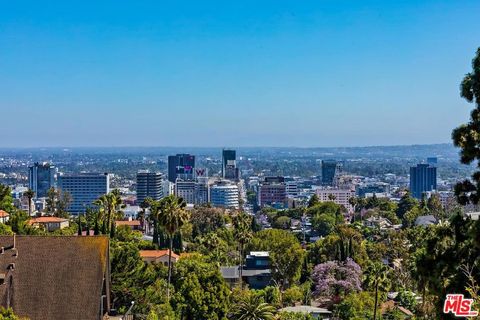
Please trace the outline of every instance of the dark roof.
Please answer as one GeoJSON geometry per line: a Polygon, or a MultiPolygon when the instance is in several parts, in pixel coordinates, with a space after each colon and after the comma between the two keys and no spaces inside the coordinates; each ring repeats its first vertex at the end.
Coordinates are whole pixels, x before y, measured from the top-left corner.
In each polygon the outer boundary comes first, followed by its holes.
{"type": "Polygon", "coordinates": [[[104,275],[108,273],[108,237],[48,236],[16,236],[13,250],[14,236],[0,236],[0,246],[5,248],[4,253],[0,255],[0,275],[5,275],[5,282],[0,285],[0,302],[3,307],[11,306],[16,314],[35,320],[40,319],[60,320],[69,319],[99,319],[104,275]],[[14,262],[14,269],[8,269],[14,262]]]}

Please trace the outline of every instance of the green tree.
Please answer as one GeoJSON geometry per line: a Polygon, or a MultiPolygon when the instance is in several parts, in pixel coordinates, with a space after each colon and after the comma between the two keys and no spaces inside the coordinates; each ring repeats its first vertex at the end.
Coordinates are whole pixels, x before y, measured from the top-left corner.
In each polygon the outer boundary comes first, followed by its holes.
{"type": "Polygon", "coordinates": [[[374,298],[371,292],[362,291],[364,292],[353,292],[347,295],[342,301],[342,302],[335,306],[334,313],[339,319],[359,320],[372,319],[373,317],[372,311],[374,308],[375,303],[374,298]]]}
{"type": "Polygon", "coordinates": [[[467,101],[474,104],[474,108],[471,113],[470,121],[466,124],[463,124],[453,130],[452,135],[453,142],[455,146],[460,148],[460,159],[463,164],[470,164],[476,160],[477,164],[477,169],[473,174],[471,180],[465,180],[459,183],[455,187],[455,192],[458,202],[463,205],[470,203],[477,204],[480,199],[480,108],[480,48],[478,48],[475,56],[472,61],[472,71],[466,74],[460,86],[461,91],[459,95],[467,101]]]}
{"type": "Polygon", "coordinates": [[[302,265],[305,253],[297,238],[288,231],[277,229],[268,229],[256,233],[249,245],[250,250],[267,251],[269,252],[272,265],[273,278],[274,278],[283,290],[294,284],[300,277],[302,265]]]}
{"type": "Polygon", "coordinates": [[[430,213],[433,214],[436,218],[440,219],[444,217],[445,215],[445,211],[440,200],[440,195],[439,197],[438,193],[433,193],[430,197],[427,202],[427,207],[430,213]]]}
{"type": "Polygon", "coordinates": [[[418,206],[418,201],[414,198],[411,196],[410,192],[407,191],[404,196],[400,199],[397,209],[397,216],[401,219],[403,219],[405,214],[409,211],[413,209],[418,206]]]}
{"type": "Polygon", "coordinates": [[[386,292],[390,285],[388,276],[389,268],[381,262],[373,262],[366,268],[365,273],[365,284],[370,288],[374,289],[375,298],[373,316],[373,320],[376,320],[377,318],[378,298],[379,292],[386,292]]]}
{"type": "Polygon", "coordinates": [[[309,200],[308,204],[308,208],[314,207],[315,206],[319,204],[320,204],[320,202],[319,198],[317,194],[313,194],[311,198],[309,200]]]}
{"type": "Polygon", "coordinates": [[[266,303],[259,297],[254,295],[251,295],[243,299],[237,304],[233,307],[233,311],[229,319],[236,320],[270,320],[274,319],[275,308],[272,306],[266,303]]]}
{"type": "Polygon", "coordinates": [[[28,318],[21,318],[15,315],[13,311],[13,309],[9,308],[8,309],[1,307],[0,308],[0,320],[28,320],[28,318]]]}
{"type": "Polygon", "coordinates": [[[29,188],[24,194],[27,197],[28,201],[28,213],[30,217],[32,214],[32,199],[34,198],[35,192],[29,188]]]}
{"type": "Polygon", "coordinates": [[[280,216],[275,219],[274,220],[272,226],[273,228],[282,229],[289,229],[291,225],[291,220],[289,217],[285,216],[280,216]]]}
{"type": "Polygon", "coordinates": [[[121,217],[123,214],[122,210],[124,207],[120,194],[119,190],[116,189],[111,192],[107,194],[101,196],[93,203],[100,209],[101,214],[98,216],[102,218],[102,234],[109,234],[112,239],[115,234],[115,220],[121,217]]]}
{"type": "Polygon", "coordinates": [[[206,206],[198,206],[194,208],[191,214],[190,222],[192,223],[194,236],[199,235],[203,235],[211,232],[217,229],[225,226],[227,217],[225,212],[223,209],[210,207],[205,205],[206,206]]]}
{"type": "Polygon", "coordinates": [[[10,212],[14,210],[13,201],[13,199],[11,193],[11,188],[5,185],[0,184],[0,210],[3,210],[10,213],[10,212]]]}
{"type": "Polygon", "coordinates": [[[11,227],[8,225],[1,223],[0,224],[0,235],[12,235],[14,234],[11,227]]]}
{"type": "Polygon", "coordinates": [[[240,272],[239,276],[240,284],[242,285],[244,253],[245,246],[252,238],[251,221],[252,217],[243,212],[242,212],[233,217],[234,236],[238,243],[239,254],[240,258],[239,265],[240,263],[240,272]]]}
{"type": "Polygon", "coordinates": [[[207,262],[205,258],[199,255],[193,254],[187,257],[182,258],[176,263],[172,279],[175,289],[175,293],[171,298],[171,303],[175,310],[181,314],[183,319],[195,320],[212,319],[225,319],[230,306],[230,290],[220,273],[219,269],[216,265],[207,262]]]}
{"type": "MultiPolygon", "coordinates": [[[[182,198],[178,198],[172,195],[160,199],[160,208],[158,220],[159,224],[162,226],[169,238],[169,248],[168,271],[168,284],[170,285],[171,281],[172,265],[171,256],[172,258],[173,244],[174,236],[178,233],[183,225],[188,222],[190,217],[190,213],[185,210],[186,204],[182,198]]],[[[171,296],[170,295],[169,286],[167,289],[167,297],[171,296]]]]}

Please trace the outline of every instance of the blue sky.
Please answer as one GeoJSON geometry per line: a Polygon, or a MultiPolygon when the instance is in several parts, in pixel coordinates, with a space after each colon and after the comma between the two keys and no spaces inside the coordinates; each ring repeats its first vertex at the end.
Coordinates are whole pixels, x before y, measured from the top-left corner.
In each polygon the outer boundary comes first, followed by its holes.
{"type": "Polygon", "coordinates": [[[480,42],[480,1],[249,1],[4,1],[0,1],[0,125],[4,133],[0,147],[49,146],[354,146],[433,143],[450,142],[451,129],[467,120],[471,107],[459,97],[459,84],[464,74],[471,70],[470,63],[480,42]]]}

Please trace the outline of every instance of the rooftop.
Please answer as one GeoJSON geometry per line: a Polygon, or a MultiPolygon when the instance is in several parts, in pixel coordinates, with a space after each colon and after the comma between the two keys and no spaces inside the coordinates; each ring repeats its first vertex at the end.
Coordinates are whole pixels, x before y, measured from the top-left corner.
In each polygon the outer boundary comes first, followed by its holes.
{"type": "MultiPolygon", "coordinates": [[[[170,250],[166,249],[168,250],[140,250],[140,257],[143,258],[159,258],[163,256],[168,256],[170,250]]],[[[173,258],[178,259],[179,257],[179,255],[175,254],[176,253],[172,252],[172,257],[175,257],[173,258]]]]}
{"type": "Polygon", "coordinates": [[[46,217],[39,217],[33,218],[27,221],[27,224],[31,225],[37,223],[57,223],[66,222],[69,220],[67,219],[56,217],[50,217],[44,216],[46,217]]]}
{"type": "Polygon", "coordinates": [[[118,226],[126,225],[127,226],[140,226],[140,221],[138,220],[125,221],[121,220],[123,221],[115,221],[115,225],[118,226]]]}

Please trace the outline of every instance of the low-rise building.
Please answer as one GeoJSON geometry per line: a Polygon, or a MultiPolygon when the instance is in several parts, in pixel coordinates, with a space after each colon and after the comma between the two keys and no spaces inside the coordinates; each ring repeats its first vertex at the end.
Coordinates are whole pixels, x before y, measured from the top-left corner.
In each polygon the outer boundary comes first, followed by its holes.
{"type": "Polygon", "coordinates": [[[240,278],[240,272],[244,282],[248,284],[249,288],[256,289],[262,289],[271,284],[272,280],[270,256],[268,252],[251,252],[247,256],[245,265],[241,271],[239,266],[233,266],[221,267],[220,269],[222,276],[232,288],[239,280],[240,278]]]}
{"type": "Polygon", "coordinates": [[[4,223],[4,224],[8,222],[9,218],[9,214],[5,211],[4,210],[0,210],[0,223],[4,223]]]}
{"type": "Polygon", "coordinates": [[[127,226],[133,231],[139,231],[142,229],[141,226],[141,222],[138,220],[126,220],[128,221],[118,220],[120,221],[115,221],[115,226],[118,227],[123,226],[127,226]]]}
{"type": "Polygon", "coordinates": [[[43,216],[45,217],[41,217],[31,218],[31,219],[27,221],[27,224],[34,227],[43,227],[46,231],[51,232],[62,229],[68,227],[69,227],[69,220],[67,219],[56,217],[51,217],[43,216]]]}
{"type": "MultiPolygon", "coordinates": [[[[168,264],[170,250],[166,249],[168,250],[140,250],[140,256],[144,262],[149,263],[161,263],[167,266],[168,264]]],[[[180,256],[172,252],[171,257],[173,263],[177,262],[179,260],[180,256]]]]}
{"type": "Polygon", "coordinates": [[[330,188],[317,188],[315,191],[320,201],[324,202],[327,201],[331,201],[335,203],[343,206],[347,209],[349,213],[353,213],[353,206],[349,202],[350,198],[355,197],[355,190],[350,188],[346,189],[330,188]]]}

